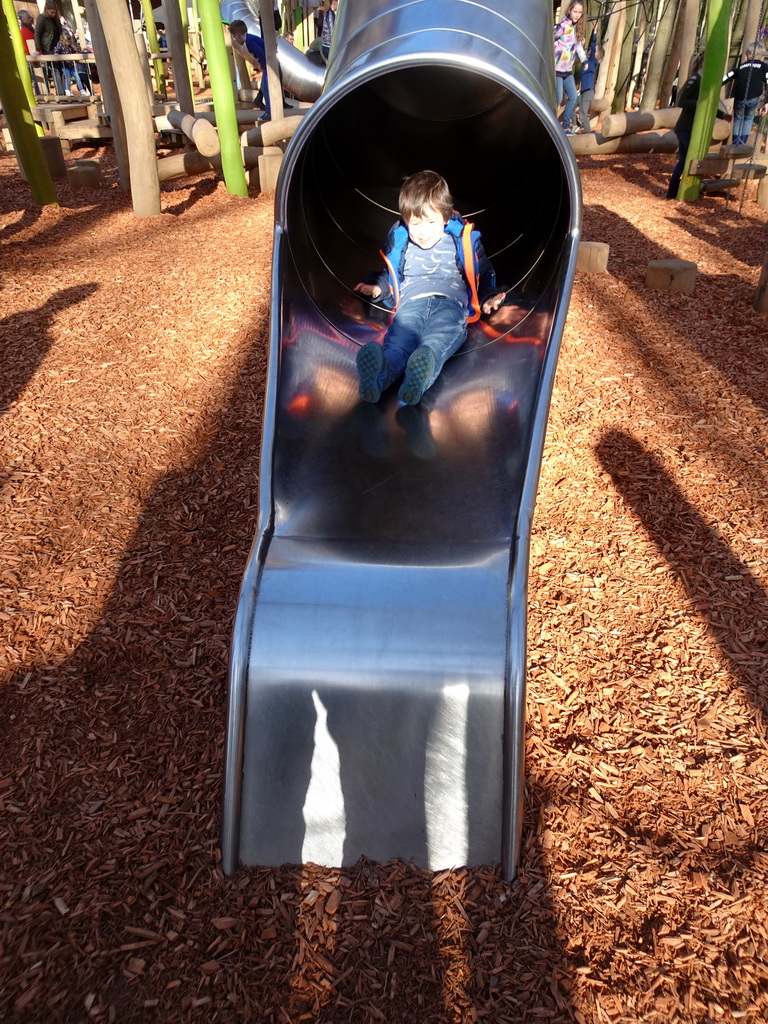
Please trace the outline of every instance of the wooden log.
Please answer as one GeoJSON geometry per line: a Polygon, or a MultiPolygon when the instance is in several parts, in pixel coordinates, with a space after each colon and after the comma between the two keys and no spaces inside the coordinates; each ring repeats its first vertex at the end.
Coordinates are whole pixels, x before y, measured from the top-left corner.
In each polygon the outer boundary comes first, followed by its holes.
{"type": "MultiPolygon", "coordinates": [[[[157,160],[158,177],[161,182],[183,176],[193,176],[221,170],[221,154],[208,158],[203,156],[195,150],[185,152],[177,153],[157,160]]],[[[247,147],[242,150],[245,168],[249,170],[258,167],[258,158],[263,155],[282,155],[282,151],[275,147],[247,147]]]]}
{"type": "Polygon", "coordinates": [[[764,164],[756,163],[744,163],[742,164],[734,164],[731,171],[733,177],[750,180],[755,179],[761,179],[765,177],[767,168],[764,164]]]}
{"type": "Polygon", "coordinates": [[[207,158],[217,155],[220,151],[220,144],[218,134],[215,127],[207,120],[175,109],[170,109],[167,113],[168,122],[174,127],[180,129],[188,138],[192,140],[200,153],[207,158]]]}
{"type": "MultiPolygon", "coordinates": [[[[676,135],[671,131],[645,132],[605,139],[601,133],[586,133],[579,135],[568,136],[574,153],[580,155],[623,153],[677,153],[678,143],[676,135]]],[[[719,135],[722,130],[716,122],[713,134],[713,143],[719,142],[725,136],[719,135]]],[[[724,125],[725,132],[729,132],[729,127],[724,125]]]]}
{"type": "Polygon", "coordinates": [[[689,293],[694,291],[697,269],[697,263],[675,259],[651,260],[647,267],[645,278],[645,286],[652,289],[689,293]]]}
{"type": "Polygon", "coordinates": [[[760,279],[754,301],[754,308],[759,312],[768,313],[768,253],[766,253],[763,261],[760,279]]]}
{"type": "Polygon", "coordinates": [[[757,199],[758,205],[764,209],[768,209],[768,177],[764,177],[760,182],[758,186],[757,199]]]}
{"type": "Polygon", "coordinates": [[[668,107],[656,110],[644,112],[638,111],[628,111],[607,115],[603,120],[601,132],[605,138],[611,138],[639,132],[674,128],[682,111],[681,107],[668,107]]]}
{"type": "Polygon", "coordinates": [[[259,182],[259,187],[262,192],[272,191],[276,188],[279,174],[283,158],[283,153],[279,150],[278,153],[270,153],[259,156],[258,160],[259,182]]]}
{"type": "MultiPolygon", "coordinates": [[[[302,121],[302,116],[294,116],[277,120],[273,120],[241,134],[241,143],[250,146],[269,146],[292,137],[302,121]]],[[[580,138],[580,136],[569,136],[569,138],[580,138]]]]}
{"type": "Polygon", "coordinates": [[[592,241],[582,241],[579,245],[577,256],[577,270],[589,273],[606,273],[610,248],[607,243],[592,241]]]}

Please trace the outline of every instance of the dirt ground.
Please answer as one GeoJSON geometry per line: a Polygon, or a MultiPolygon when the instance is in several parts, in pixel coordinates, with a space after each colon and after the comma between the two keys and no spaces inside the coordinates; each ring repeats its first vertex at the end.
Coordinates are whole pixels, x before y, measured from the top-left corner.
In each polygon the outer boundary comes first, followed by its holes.
{"type": "Polygon", "coordinates": [[[232,197],[213,176],[163,185],[163,216],[136,221],[108,163],[106,185],[98,191],[60,189],[62,207],[35,209],[10,157],[0,158],[0,435],[2,439],[0,545],[0,721],[0,1016],[8,1022],[387,1022],[391,1024],[566,1022],[589,1024],[764,1021],[768,1015],[767,787],[768,613],[768,317],[751,309],[768,235],[752,183],[742,204],[708,197],[692,205],[661,201],[672,157],[583,159],[584,238],[611,243],[608,275],[577,275],[554,396],[532,544],[529,637],[530,684],[524,853],[513,885],[488,866],[433,874],[402,863],[253,870],[225,880],[217,864],[229,636],[242,567],[255,529],[271,247],[272,196],[232,197]],[[666,255],[697,261],[699,278],[693,295],[645,290],[646,262],[666,255]]]}

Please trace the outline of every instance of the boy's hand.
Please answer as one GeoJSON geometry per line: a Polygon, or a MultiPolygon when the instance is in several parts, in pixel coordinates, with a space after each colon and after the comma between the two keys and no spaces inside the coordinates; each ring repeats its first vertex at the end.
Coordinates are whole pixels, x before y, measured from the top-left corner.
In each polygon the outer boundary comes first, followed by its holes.
{"type": "Polygon", "coordinates": [[[381,289],[378,285],[374,285],[363,283],[359,283],[354,287],[354,291],[371,298],[375,300],[381,296],[381,289]]]}
{"type": "Polygon", "coordinates": [[[506,297],[506,293],[502,292],[486,300],[482,305],[482,309],[483,313],[488,314],[497,310],[502,304],[506,297]]]}

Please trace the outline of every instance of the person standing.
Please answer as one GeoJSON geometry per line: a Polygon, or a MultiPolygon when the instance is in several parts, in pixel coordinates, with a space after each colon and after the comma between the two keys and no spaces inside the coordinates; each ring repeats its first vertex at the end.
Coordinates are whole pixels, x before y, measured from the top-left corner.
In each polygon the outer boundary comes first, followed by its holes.
{"type": "Polygon", "coordinates": [[[582,63],[581,69],[579,95],[579,114],[582,132],[592,132],[589,115],[591,103],[594,97],[594,86],[599,67],[599,62],[603,57],[602,49],[597,43],[597,33],[593,32],[587,56],[587,60],[582,63]]]}
{"type": "Polygon", "coordinates": [[[685,169],[699,95],[701,83],[701,70],[704,58],[704,54],[695,54],[691,62],[691,74],[678,94],[676,102],[682,109],[675,126],[674,130],[678,143],[678,159],[673,169],[669,182],[665,199],[676,199],[681,179],[685,169]]]}
{"type": "MultiPolygon", "coordinates": [[[[58,7],[53,0],[47,0],[43,11],[36,20],[34,30],[34,40],[37,53],[45,55],[53,54],[55,45],[60,41],[62,29],[58,7]]],[[[54,64],[52,70],[55,92],[60,95],[64,94],[63,80],[58,66],[54,64]]],[[[46,66],[46,77],[50,85],[51,67],[46,66]]],[[[44,62],[47,66],[50,62],[44,62]]]]}
{"type": "MultiPolygon", "coordinates": [[[[733,81],[734,114],[733,131],[733,142],[740,144],[747,143],[757,109],[761,99],[768,89],[768,65],[764,60],[765,52],[762,48],[753,44],[746,49],[743,62],[735,69],[727,73],[723,79],[723,84],[733,81]]],[[[760,113],[768,113],[768,106],[763,106],[760,113]]]]}
{"type": "Polygon", "coordinates": [[[328,0],[322,5],[323,17],[321,45],[322,58],[327,62],[330,52],[332,38],[335,25],[336,14],[338,6],[338,0],[328,0]]]}
{"type": "Polygon", "coordinates": [[[24,44],[25,52],[29,57],[36,52],[34,30],[35,22],[28,10],[18,10],[18,17],[21,36],[24,44]]]}
{"type": "Polygon", "coordinates": [[[586,61],[587,57],[583,44],[582,30],[583,6],[581,0],[572,0],[564,17],[554,30],[555,69],[557,102],[559,107],[565,95],[565,103],[561,121],[566,134],[575,134],[570,123],[578,100],[574,74],[574,67],[577,56],[582,63],[586,61]]]}

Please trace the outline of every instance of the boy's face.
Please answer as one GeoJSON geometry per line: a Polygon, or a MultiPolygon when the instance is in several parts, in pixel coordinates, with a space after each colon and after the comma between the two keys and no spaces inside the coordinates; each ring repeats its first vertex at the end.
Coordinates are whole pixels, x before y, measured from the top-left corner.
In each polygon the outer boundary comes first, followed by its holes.
{"type": "Polygon", "coordinates": [[[240,46],[244,45],[246,33],[241,31],[232,31],[230,28],[230,34],[231,38],[236,44],[240,46]]]}
{"type": "Polygon", "coordinates": [[[426,207],[422,216],[412,215],[406,222],[409,238],[414,244],[423,249],[431,249],[436,245],[442,236],[446,222],[442,214],[430,207],[426,207]]]}

